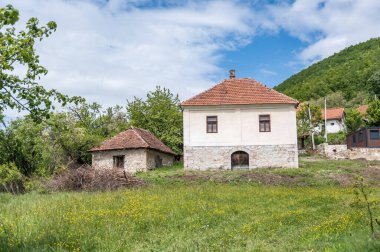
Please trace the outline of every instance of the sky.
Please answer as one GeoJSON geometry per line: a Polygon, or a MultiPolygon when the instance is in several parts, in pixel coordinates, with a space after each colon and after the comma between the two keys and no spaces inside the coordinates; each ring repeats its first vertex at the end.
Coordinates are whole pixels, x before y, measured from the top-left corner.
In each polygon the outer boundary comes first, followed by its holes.
{"type": "Polygon", "coordinates": [[[184,100],[228,78],[228,69],[235,69],[237,78],[251,77],[270,87],[275,86],[314,62],[327,57],[347,47],[380,35],[380,0],[296,0],[292,1],[270,0],[234,1],[106,0],[2,0],[0,6],[11,4],[20,11],[20,21],[17,25],[17,29],[22,29],[29,18],[37,17],[42,25],[53,19],[59,27],[56,32],[36,45],[37,52],[40,56],[40,63],[48,69],[49,73],[40,80],[40,84],[48,88],[54,88],[71,96],[77,95],[85,97],[89,102],[97,102],[104,106],[124,105],[135,97],[145,97],[147,92],[154,90],[157,85],[168,88],[184,100]]]}

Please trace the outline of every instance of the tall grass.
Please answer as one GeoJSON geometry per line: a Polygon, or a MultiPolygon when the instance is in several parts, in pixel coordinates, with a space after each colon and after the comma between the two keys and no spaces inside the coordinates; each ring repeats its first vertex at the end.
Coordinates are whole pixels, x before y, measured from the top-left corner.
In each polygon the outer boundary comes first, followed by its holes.
{"type": "MultiPolygon", "coordinates": [[[[74,192],[47,194],[29,193],[24,195],[14,196],[7,194],[0,194],[0,251],[253,251],[380,251],[380,239],[371,239],[367,213],[363,202],[358,202],[349,183],[341,187],[336,178],[352,179],[355,174],[363,174],[375,186],[369,200],[377,200],[380,195],[378,176],[372,176],[377,170],[375,162],[370,169],[367,162],[359,161],[331,161],[313,157],[301,158],[300,169],[260,169],[252,171],[196,172],[184,171],[180,165],[139,174],[139,178],[149,182],[149,186],[110,192],[94,193],[74,192]],[[263,185],[258,181],[250,178],[261,178],[267,176],[280,180],[298,177],[284,185],[263,185]],[[262,174],[262,176],[243,176],[247,174],[262,174]]],[[[375,217],[379,217],[379,207],[373,206],[375,217]]]]}
{"type": "MultiPolygon", "coordinates": [[[[18,196],[0,194],[0,251],[7,251],[380,251],[380,241],[370,239],[365,210],[361,207],[354,207],[350,204],[355,200],[351,189],[330,186],[316,187],[298,187],[264,186],[248,184],[218,184],[209,182],[195,185],[183,184],[153,185],[144,188],[98,193],[68,193],[40,194],[34,193],[18,196]]],[[[372,197],[379,197],[380,191],[376,189],[372,197]]]]}

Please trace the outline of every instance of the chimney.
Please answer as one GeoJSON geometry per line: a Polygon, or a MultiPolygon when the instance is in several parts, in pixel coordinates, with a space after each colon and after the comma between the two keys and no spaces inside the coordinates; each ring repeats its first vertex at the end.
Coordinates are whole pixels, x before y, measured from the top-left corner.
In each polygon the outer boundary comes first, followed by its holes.
{"type": "Polygon", "coordinates": [[[234,79],[235,77],[235,71],[236,70],[233,69],[229,70],[229,74],[231,75],[229,75],[230,79],[234,79]]]}

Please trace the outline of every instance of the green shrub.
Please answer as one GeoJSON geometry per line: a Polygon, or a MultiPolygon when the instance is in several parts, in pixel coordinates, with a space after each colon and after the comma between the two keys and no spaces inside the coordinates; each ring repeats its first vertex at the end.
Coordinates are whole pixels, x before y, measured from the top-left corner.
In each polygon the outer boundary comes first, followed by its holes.
{"type": "Polygon", "coordinates": [[[346,144],[346,134],[344,132],[341,132],[337,133],[332,133],[328,134],[328,144],[333,144],[331,145],[338,144],[346,144]]]}
{"type": "Polygon", "coordinates": [[[10,163],[6,164],[0,165],[0,192],[20,193],[24,191],[24,178],[14,163],[10,163]]]}
{"type": "Polygon", "coordinates": [[[321,144],[325,142],[325,139],[323,135],[317,135],[313,138],[315,138],[315,144],[317,145],[321,144]]]}

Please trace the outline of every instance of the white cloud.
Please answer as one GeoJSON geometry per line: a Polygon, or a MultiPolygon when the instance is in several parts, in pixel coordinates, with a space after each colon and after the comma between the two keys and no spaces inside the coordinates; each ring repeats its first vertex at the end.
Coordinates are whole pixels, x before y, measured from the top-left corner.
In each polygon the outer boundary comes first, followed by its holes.
{"type": "Polygon", "coordinates": [[[47,67],[49,74],[40,81],[50,88],[56,88],[66,94],[83,96],[90,101],[96,101],[106,106],[117,104],[123,104],[134,96],[143,96],[157,85],[168,87],[175,93],[179,93],[183,99],[214,83],[210,79],[218,79],[228,73],[222,73],[217,64],[223,50],[230,50],[246,44],[256,28],[251,25],[252,15],[251,10],[233,2],[218,1],[190,3],[166,8],[138,8],[134,6],[142,2],[114,0],[102,3],[88,0],[77,1],[57,0],[16,0],[11,2],[21,13],[21,23],[34,16],[39,18],[42,24],[54,19],[58,25],[57,31],[50,37],[38,44],[37,50],[41,57],[41,64],[47,67]]]}
{"type": "Polygon", "coordinates": [[[310,43],[299,55],[300,59],[305,62],[311,62],[331,55],[343,49],[348,46],[367,40],[371,38],[380,36],[380,30],[378,26],[380,22],[380,1],[375,0],[298,0],[291,4],[271,5],[267,7],[268,13],[267,17],[271,19],[275,28],[287,30],[290,34],[310,43]]]}
{"type": "MultiPolygon", "coordinates": [[[[13,0],[7,1],[20,10],[22,23],[31,17],[38,17],[42,24],[54,19],[58,25],[58,30],[50,37],[38,44],[38,52],[41,56],[41,63],[48,68],[49,74],[40,81],[50,88],[56,88],[66,94],[83,96],[90,101],[96,101],[106,106],[123,103],[134,96],[143,96],[157,85],[168,87],[175,93],[179,93],[182,99],[187,98],[213,84],[228,75],[218,66],[225,51],[238,49],[251,42],[252,37],[263,33],[272,34],[282,30],[306,42],[308,46],[300,51],[297,58],[306,64],[328,56],[348,46],[380,35],[378,27],[380,20],[380,0],[297,0],[292,3],[285,1],[276,1],[272,4],[254,1],[250,4],[245,1],[180,1],[170,1],[166,6],[140,7],[151,1],[142,0],[13,0]]],[[[274,74],[269,65],[266,74],[274,74]]]]}

